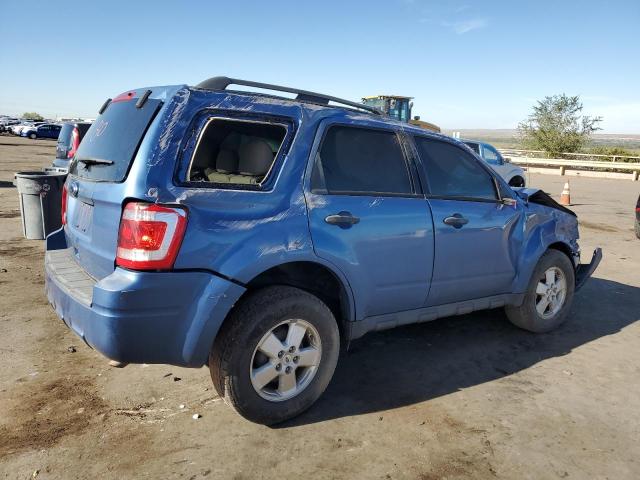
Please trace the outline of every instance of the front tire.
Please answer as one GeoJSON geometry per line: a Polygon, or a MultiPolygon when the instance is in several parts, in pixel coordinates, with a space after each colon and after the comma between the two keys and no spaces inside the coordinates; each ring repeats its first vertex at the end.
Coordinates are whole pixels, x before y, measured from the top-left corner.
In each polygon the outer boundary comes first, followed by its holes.
{"type": "Polygon", "coordinates": [[[575,275],[572,263],[565,254],[557,250],[549,249],[540,259],[533,272],[523,303],[517,307],[505,307],[506,315],[513,324],[523,329],[536,333],[543,333],[555,329],[565,321],[571,306],[575,289],[575,275]]]}
{"type": "Polygon", "coordinates": [[[218,334],[210,354],[209,365],[214,387],[227,403],[248,420],[267,425],[275,424],[297,416],[311,406],[323,393],[332,377],[338,360],[340,345],[338,326],[330,309],[317,297],[297,288],[285,286],[272,286],[251,293],[236,306],[218,334]]]}
{"type": "Polygon", "coordinates": [[[35,133],[31,133],[30,135],[29,133],[29,138],[33,140],[34,140],[38,137],[37,136],[35,133]]]}

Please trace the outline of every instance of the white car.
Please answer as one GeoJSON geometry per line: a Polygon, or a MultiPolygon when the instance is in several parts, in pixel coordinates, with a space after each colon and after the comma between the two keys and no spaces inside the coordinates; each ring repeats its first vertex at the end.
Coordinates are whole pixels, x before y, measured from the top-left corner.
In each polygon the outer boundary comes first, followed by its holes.
{"type": "Polygon", "coordinates": [[[16,135],[20,136],[23,130],[23,129],[35,127],[36,127],[45,123],[43,122],[22,122],[21,124],[15,125],[11,127],[11,130],[14,135],[16,135]]]}
{"type": "Polygon", "coordinates": [[[469,147],[483,160],[487,163],[503,178],[507,181],[510,186],[517,187],[525,187],[525,174],[522,168],[506,161],[497,149],[491,145],[483,142],[474,140],[462,139],[461,141],[469,147]]]}

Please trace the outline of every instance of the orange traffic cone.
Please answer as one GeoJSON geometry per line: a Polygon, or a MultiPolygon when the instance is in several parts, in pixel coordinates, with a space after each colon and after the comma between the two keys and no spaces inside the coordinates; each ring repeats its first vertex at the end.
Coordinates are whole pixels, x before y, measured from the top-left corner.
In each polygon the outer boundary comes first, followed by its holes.
{"type": "Polygon", "coordinates": [[[570,194],[570,189],[569,182],[566,182],[560,197],[560,204],[563,205],[567,206],[571,205],[570,194]]]}

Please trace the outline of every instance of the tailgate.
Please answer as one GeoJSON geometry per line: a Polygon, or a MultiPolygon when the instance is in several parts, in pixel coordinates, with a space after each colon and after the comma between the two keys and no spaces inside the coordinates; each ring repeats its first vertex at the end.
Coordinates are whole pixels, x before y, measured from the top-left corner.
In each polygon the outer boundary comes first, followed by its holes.
{"type": "Polygon", "coordinates": [[[122,95],[113,100],[88,130],[79,147],[69,168],[69,177],[67,181],[67,223],[65,230],[68,243],[78,263],[93,277],[101,279],[114,271],[119,225],[123,202],[127,197],[126,178],[141,142],[162,104],[161,100],[148,98],[142,106],[135,104],[139,97],[135,90],[122,95]]]}

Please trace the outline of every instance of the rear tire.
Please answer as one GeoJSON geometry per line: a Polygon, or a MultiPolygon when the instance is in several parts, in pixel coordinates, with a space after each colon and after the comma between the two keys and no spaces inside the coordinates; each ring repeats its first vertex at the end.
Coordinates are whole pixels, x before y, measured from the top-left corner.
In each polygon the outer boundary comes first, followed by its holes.
{"type": "Polygon", "coordinates": [[[338,360],[340,345],[338,326],[330,309],[318,298],[302,290],[287,286],[271,286],[252,293],[237,305],[223,325],[214,343],[209,360],[210,371],[215,389],[240,415],[253,422],[268,425],[279,423],[299,415],[313,404],[322,394],[331,380],[338,360]]]}
{"type": "Polygon", "coordinates": [[[535,268],[528,286],[523,303],[517,307],[510,306],[505,308],[506,315],[513,324],[523,329],[536,333],[543,333],[555,329],[565,321],[572,303],[575,287],[575,275],[573,266],[567,255],[557,250],[549,249],[540,259],[535,268]]]}

